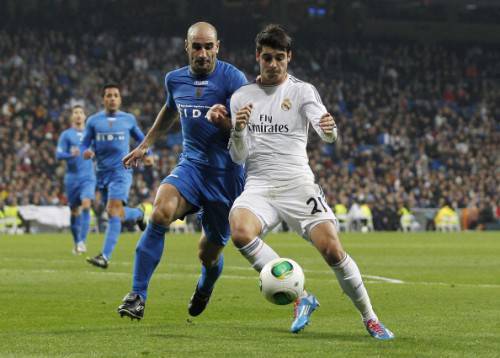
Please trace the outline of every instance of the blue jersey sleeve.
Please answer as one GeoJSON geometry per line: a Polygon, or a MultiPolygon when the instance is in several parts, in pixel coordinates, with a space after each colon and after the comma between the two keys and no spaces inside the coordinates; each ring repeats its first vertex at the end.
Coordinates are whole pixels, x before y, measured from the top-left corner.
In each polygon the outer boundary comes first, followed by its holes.
{"type": "Polygon", "coordinates": [[[92,123],[92,120],[88,120],[85,129],[84,134],[80,148],[80,149],[82,153],[86,150],[90,148],[90,149],[94,149],[93,146],[93,142],[95,139],[95,130],[92,123]]]}
{"type": "Polygon", "coordinates": [[[73,156],[70,151],[70,146],[71,148],[70,142],[66,134],[66,132],[63,132],[60,136],[58,141],[56,153],[56,159],[59,160],[66,160],[72,158],[73,156]]]}
{"type": "Polygon", "coordinates": [[[165,75],[165,81],[166,101],[166,107],[169,108],[175,108],[176,106],[174,99],[173,99],[171,87],[172,85],[170,79],[170,73],[167,73],[166,77],[165,75]]]}
{"type": "Polygon", "coordinates": [[[133,124],[130,130],[130,134],[132,138],[134,138],[135,141],[140,142],[144,139],[144,135],[140,128],[138,126],[137,121],[134,116],[132,116],[130,117],[133,124]]]}

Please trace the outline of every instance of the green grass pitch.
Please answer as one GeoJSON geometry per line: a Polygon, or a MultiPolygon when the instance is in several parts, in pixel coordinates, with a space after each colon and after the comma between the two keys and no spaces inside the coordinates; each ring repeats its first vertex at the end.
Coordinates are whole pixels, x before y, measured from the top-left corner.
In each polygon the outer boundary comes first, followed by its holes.
{"type": "MultiPolygon", "coordinates": [[[[321,306],[313,315],[311,325],[298,335],[289,333],[293,306],[274,306],[263,299],[258,288],[258,276],[230,243],[225,252],[225,268],[207,310],[197,318],[188,318],[187,305],[200,272],[196,255],[198,235],[168,235],[163,258],[151,283],[144,321],[139,322],[119,317],[116,308],[130,288],[135,244],[139,234],[123,234],[107,271],[92,267],[80,256],[72,256],[70,234],[0,236],[0,357],[300,357],[500,357],[500,233],[405,233],[343,234],[342,239],[345,248],[357,262],[363,274],[375,309],[381,319],[397,336],[392,342],[379,342],[368,336],[351,302],[342,294],[333,274],[312,246],[294,234],[274,234],[266,239],[281,256],[296,259],[305,269],[307,289],[318,296],[321,306]]],[[[89,254],[95,255],[101,247],[102,235],[90,235],[89,254]]]]}

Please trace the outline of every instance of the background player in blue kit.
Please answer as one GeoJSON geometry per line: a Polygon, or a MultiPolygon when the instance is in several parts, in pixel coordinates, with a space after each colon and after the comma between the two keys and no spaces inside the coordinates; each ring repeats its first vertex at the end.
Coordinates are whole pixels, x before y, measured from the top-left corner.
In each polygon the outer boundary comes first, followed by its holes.
{"type": "Polygon", "coordinates": [[[95,199],[95,192],[96,180],[92,161],[88,161],[84,160],[79,149],[82,141],[86,117],[82,106],[77,105],[72,108],[71,113],[71,127],[62,132],[59,138],[56,155],[57,160],[65,160],[67,165],[66,175],[64,179],[66,194],[71,211],[71,223],[70,227],[74,243],[73,254],[79,254],[86,252],[86,241],[89,229],[91,200],[95,199]]]}
{"type": "Polygon", "coordinates": [[[245,75],[233,66],[217,59],[219,44],[216,30],[211,24],[200,22],[191,26],[188,30],[185,46],[190,65],[167,73],[165,80],[167,100],[143,142],[123,160],[126,166],[132,166],[142,159],[150,146],[164,133],[180,113],[184,150],[179,164],[163,181],[157,192],[151,219],[137,246],[136,251],[132,290],[124,299],[118,310],[120,315],[139,319],[143,317],[149,281],[163,253],[165,233],[169,224],[177,219],[201,209],[200,215],[203,229],[203,233],[199,243],[199,257],[202,264],[201,275],[189,304],[188,310],[190,315],[197,316],[205,309],[216,281],[222,272],[223,264],[222,250],[230,237],[228,215],[233,202],[243,189],[244,176],[242,167],[232,162],[227,149],[230,125],[224,105],[217,114],[209,110],[212,105],[223,103],[229,108],[229,100],[233,92],[246,83],[245,75]]]}
{"type": "MultiPolygon", "coordinates": [[[[111,255],[118,240],[121,229],[121,221],[128,221],[137,222],[141,229],[145,229],[144,212],[141,208],[123,207],[127,202],[132,179],[132,170],[123,167],[122,159],[130,149],[130,136],[139,142],[145,138],[137,123],[135,118],[132,114],[118,110],[122,103],[119,87],[114,84],[109,84],[103,87],[103,102],[105,109],[89,117],[86,127],[82,145],[83,154],[85,159],[96,157],[97,167],[97,187],[101,191],[103,200],[106,204],[106,210],[108,214],[108,227],[106,231],[102,252],[96,256],[86,260],[91,264],[103,268],[107,268],[111,255]],[[95,152],[89,148],[92,141],[94,144],[95,152]]],[[[146,156],[145,165],[152,165],[152,156],[146,156]]]]}

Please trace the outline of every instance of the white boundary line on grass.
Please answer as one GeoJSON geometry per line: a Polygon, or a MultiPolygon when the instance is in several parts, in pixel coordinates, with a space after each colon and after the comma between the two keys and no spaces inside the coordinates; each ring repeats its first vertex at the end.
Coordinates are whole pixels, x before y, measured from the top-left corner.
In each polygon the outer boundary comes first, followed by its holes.
{"type": "MultiPolygon", "coordinates": [[[[414,281],[405,281],[378,276],[364,275],[365,278],[370,278],[373,280],[365,280],[365,283],[374,284],[393,284],[416,285],[459,287],[490,288],[500,288],[500,284],[479,284],[457,283],[436,282],[414,281]]],[[[29,271],[44,274],[51,274],[64,272],[69,273],[65,270],[45,269],[35,269],[31,270],[21,269],[14,269],[0,268],[0,272],[11,273],[20,272],[25,273],[29,271]]],[[[200,273],[156,273],[155,277],[162,279],[187,278],[186,277],[198,278],[200,273]]],[[[99,271],[94,271],[79,272],[79,274],[87,274],[104,277],[109,276],[117,277],[115,276],[130,278],[131,273],[125,272],[113,272],[99,271]]],[[[257,276],[249,276],[225,274],[221,277],[225,279],[240,280],[252,280],[257,281],[257,276]]],[[[311,277],[307,279],[314,281],[325,280],[322,278],[311,277]]]]}
{"type": "Polygon", "coordinates": [[[363,275],[365,274],[361,275],[365,278],[372,279],[385,282],[397,284],[403,284],[406,282],[398,279],[384,277],[380,276],[370,275],[363,275]]]}

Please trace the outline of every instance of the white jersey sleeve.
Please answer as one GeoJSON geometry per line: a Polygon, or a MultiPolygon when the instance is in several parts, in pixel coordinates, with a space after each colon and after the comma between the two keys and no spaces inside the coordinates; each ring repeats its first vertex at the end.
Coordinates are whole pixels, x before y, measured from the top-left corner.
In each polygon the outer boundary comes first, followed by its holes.
{"type": "Polygon", "coordinates": [[[335,128],[331,134],[327,134],[323,132],[319,125],[320,120],[323,115],[327,113],[327,109],[323,104],[319,95],[319,94],[314,86],[308,83],[304,83],[303,88],[302,95],[303,93],[302,104],[300,109],[300,113],[310,122],[314,129],[323,140],[329,143],[334,142],[337,138],[337,128],[335,128]]]}
{"type": "Polygon", "coordinates": [[[236,119],[236,114],[242,106],[239,102],[239,95],[234,94],[231,99],[230,103],[231,115],[232,126],[231,135],[229,142],[229,150],[230,156],[233,161],[238,164],[244,164],[246,160],[249,155],[249,149],[251,145],[250,141],[250,137],[248,135],[248,129],[246,126],[243,131],[238,132],[234,130],[236,119]]]}

